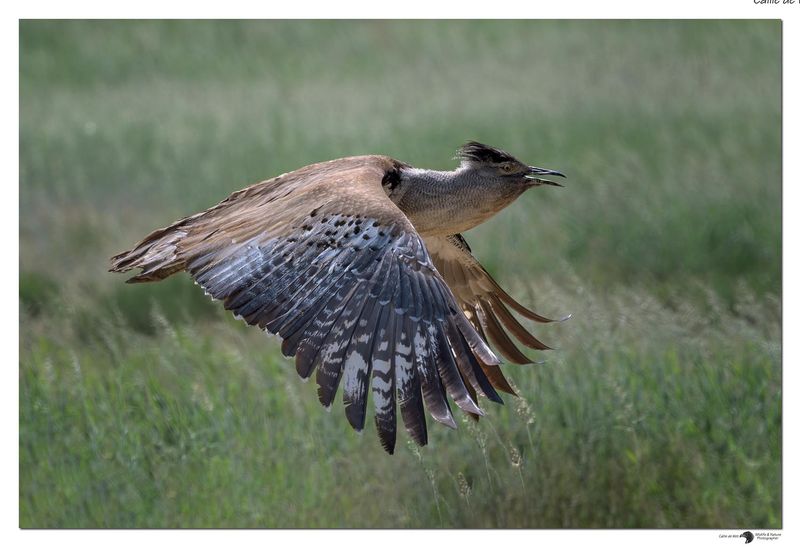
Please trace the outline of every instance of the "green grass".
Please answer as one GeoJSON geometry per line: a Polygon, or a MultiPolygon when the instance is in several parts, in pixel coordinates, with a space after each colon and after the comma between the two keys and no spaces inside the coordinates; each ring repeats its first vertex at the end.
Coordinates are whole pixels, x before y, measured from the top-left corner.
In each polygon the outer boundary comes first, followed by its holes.
{"type": "Polygon", "coordinates": [[[33,22],[20,23],[20,524],[24,527],[679,527],[760,528],[781,526],[781,200],[780,23],[771,21],[379,22],[33,22]],[[505,366],[520,393],[477,424],[464,420],[456,432],[431,424],[431,446],[417,450],[402,433],[395,457],[382,453],[371,423],[362,437],[351,432],[338,401],[330,415],[320,408],[312,385],[302,384],[275,340],[230,318],[183,275],[160,284],[131,286],[107,272],[107,259],[155,228],[215,203],[239,187],[317,161],[361,153],[386,153],[420,166],[450,168],[455,147],[471,138],[501,146],[531,163],[567,172],[567,189],[534,189],[492,221],[466,235],[478,257],[514,295],[547,315],[575,314],[564,324],[535,327],[536,334],[557,348],[542,366],[505,366]]]}

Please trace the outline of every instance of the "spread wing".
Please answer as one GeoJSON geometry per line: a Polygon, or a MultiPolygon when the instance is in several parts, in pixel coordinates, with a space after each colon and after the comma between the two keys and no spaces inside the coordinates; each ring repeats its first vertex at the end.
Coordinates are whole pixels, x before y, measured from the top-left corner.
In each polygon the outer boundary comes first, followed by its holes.
{"type": "MultiPolygon", "coordinates": [[[[520,351],[509,336],[507,331],[527,347],[540,350],[551,349],[524,328],[508,309],[509,307],[524,317],[542,323],[556,321],[542,316],[523,306],[504,291],[488,273],[472,254],[468,244],[459,233],[451,236],[439,237],[425,237],[425,244],[436,267],[454,294],[458,303],[474,327],[486,341],[490,341],[508,360],[518,364],[524,364],[533,362],[520,351]]],[[[501,373],[496,369],[495,374],[501,373]]]]}
{"type": "Polygon", "coordinates": [[[247,323],[281,336],[283,354],[295,357],[297,372],[305,379],[315,373],[320,402],[329,408],[341,383],[347,420],[357,430],[364,428],[368,391],[371,380],[376,425],[383,448],[392,453],[396,438],[396,401],[408,434],[421,446],[428,442],[424,407],[436,421],[455,428],[447,395],[465,412],[480,416],[476,393],[502,403],[490,379],[499,361],[458,306],[456,299],[434,266],[424,243],[404,214],[386,196],[380,182],[393,167],[390,159],[376,156],[341,160],[311,166],[240,191],[207,212],[191,216],[148,236],[137,247],[112,259],[112,271],[143,270],[129,282],[154,281],[185,269],[206,292],[247,323]]]}

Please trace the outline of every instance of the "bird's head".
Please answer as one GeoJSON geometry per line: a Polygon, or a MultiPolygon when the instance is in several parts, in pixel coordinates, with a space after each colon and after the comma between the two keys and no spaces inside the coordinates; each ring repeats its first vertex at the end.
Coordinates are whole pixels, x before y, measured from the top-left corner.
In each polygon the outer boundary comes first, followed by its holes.
{"type": "Polygon", "coordinates": [[[510,184],[519,185],[526,189],[531,187],[544,185],[563,186],[558,183],[541,177],[552,176],[566,177],[562,173],[553,170],[536,167],[525,164],[504,151],[475,141],[471,141],[459,148],[456,158],[461,160],[462,168],[472,171],[477,176],[510,184]]]}

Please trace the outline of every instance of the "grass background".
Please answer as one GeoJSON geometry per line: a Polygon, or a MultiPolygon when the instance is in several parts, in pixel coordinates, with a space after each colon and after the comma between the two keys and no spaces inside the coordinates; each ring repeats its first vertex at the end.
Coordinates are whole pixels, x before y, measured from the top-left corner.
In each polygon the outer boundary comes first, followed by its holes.
{"type": "Polygon", "coordinates": [[[781,526],[781,27],[778,21],[148,22],[23,21],[20,25],[20,526],[33,527],[672,527],[763,528],[781,526]],[[131,286],[107,272],[107,257],[129,247],[152,229],[214,204],[237,188],[316,161],[364,153],[384,153],[423,167],[450,168],[455,147],[472,138],[505,148],[529,162],[567,172],[567,188],[532,190],[496,218],[466,235],[478,257],[512,294],[546,315],[575,314],[564,324],[533,327],[538,336],[556,347],[543,366],[505,367],[522,396],[488,408],[489,417],[477,424],[462,420],[458,432],[432,424],[430,446],[417,450],[401,432],[395,457],[383,454],[370,423],[363,437],[350,431],[338,402],[330,415],[320,408],[312,385],[303,385],[273,339],[230,318],[183,275],[159,284],[131,286]]]}

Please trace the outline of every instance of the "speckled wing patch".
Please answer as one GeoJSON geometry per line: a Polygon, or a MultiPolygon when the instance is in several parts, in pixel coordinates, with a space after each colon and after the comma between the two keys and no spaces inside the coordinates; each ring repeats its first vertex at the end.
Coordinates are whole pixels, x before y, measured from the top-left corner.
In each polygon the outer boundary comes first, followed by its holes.
{"type": "Polygon", "coordinates": [[[433,419],[455,429],[456,425],[447,399],[448,394],[459,408],[475,416],[483,414],[476,401],[477,393],[502,403],[485,370],[498,368],[499,361],[458,306],[452,293],[436,270],[420,237],[405,225],[389,224],[367,216],[328,212],[300,218],[291,230],[275,238],[266,232],[238,245],[235,251],[227,250],[224,257],[197,255],[187,262],[187,270],[209,295],[224,302],[225,307],[241,319],[281,337],[283,354],[295,357],[297,372],[305,379],[315,373],[320,403],[329,408],[341,383],[346,418],[355,430],[364,429],[368,395],[371,386],[376,427],[383,448],[392,454],[396,442],[397,406],[409,436],[421,446],[427,443],[426,409],[433,419]]]}

